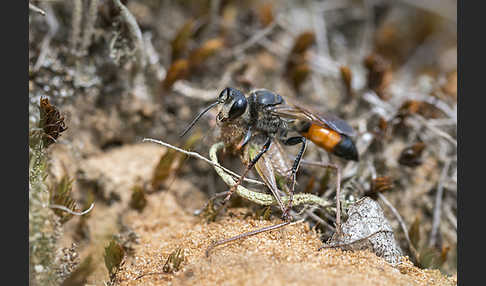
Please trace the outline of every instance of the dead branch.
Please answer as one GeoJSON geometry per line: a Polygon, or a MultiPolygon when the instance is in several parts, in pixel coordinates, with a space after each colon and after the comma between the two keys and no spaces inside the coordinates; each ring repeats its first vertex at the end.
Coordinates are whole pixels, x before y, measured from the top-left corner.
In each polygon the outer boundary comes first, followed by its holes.
{"type": "Polygon", "coordinates": [[[384,203],[392,212],[395,216],[397,220],[398,220],[403,232],[404,232],[405,237],[408,244],[409,249],[415,261],[418,261],[419,257],[419,253],[413,245],[408,234],[408,229],[404,221],[401,216],[395,208],[386,198],[383,194],[379,193],[377,193],[378,196],[384,203]]]}
{"type": "Polygon", "coordinates": [[[46,15],[46,12],[34,5],[30,3],[29,4],[29,9],[40,14],[44,16],[46,15]]]}
{"type": "MultiPolygon", "coordinates": [[[[146,142],[150,142],[158,144],[168,148],[173,149],[177,151],[187,155],[191,157],[194,157],[203,161],[211,165],[222,169],[227,173],[234,177],[234,178],[238,178],[241,176],[236,173],[222,166],[218,163],[212,161],[197,153],[198,152],[187,151],[162,141],[154,139],[149,138],[145,138],[141,141],[146,142]]],[[[264,183],[259,181],[245,178],[244,181],[255,184],[261,185],[265,185],[264,183]]]]}
{"type": "Polygon", "coordinates": [[[80,216],[84,215],[88,213],[93,209],[94,205],[94,203],[92,203],[88,209],[82,212],[77,212],[73,211],[66,207],[61,205],[54,204],[50,204],[49,207],[55,209],[59,209],[64,211],[70,214],[80,216]]]}
{"type": "Polygon", "coordinates": [[[446,161],[441,173],[441,176],[438,183],[437,191],[435,201],[432,226],[429,242],[430,247],[434,246],[437,240],[438,232],[441,219],[442,209],[442,201],[444,189],[443,186],[443,182],[445,181],[450,165],[450,160],[446,161]]]}

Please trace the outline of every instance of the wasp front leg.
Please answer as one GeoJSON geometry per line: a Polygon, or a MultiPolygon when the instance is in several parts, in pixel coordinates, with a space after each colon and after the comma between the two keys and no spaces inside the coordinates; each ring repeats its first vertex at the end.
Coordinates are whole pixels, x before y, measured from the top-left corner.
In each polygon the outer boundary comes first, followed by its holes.
{"type": "Polygon", "coordinates": [[[294,161],[292,168],[290,172],[291,173],[292,183],[289,196],[289,200],[288,205],[283,215],[284,220],[285,219],[290,219],[289,216],[289,212],[292,206],[294,192],[296,179],[296,174],[298,169],[300,165],[301,160],[306,148],[307,144],[306,138],[301,136],[296,136],[298,137],[293,137],[289,138],[282,143],[285,145],[295,145],[301,143],[301,148],[294,161]]]}
{"type": "Polygon", "coordinates": [[[250,125],[244,137],[237,146],[236,148],[237,150],[241,150],[250,140],[252,135],[252,129],[250,125]]]}

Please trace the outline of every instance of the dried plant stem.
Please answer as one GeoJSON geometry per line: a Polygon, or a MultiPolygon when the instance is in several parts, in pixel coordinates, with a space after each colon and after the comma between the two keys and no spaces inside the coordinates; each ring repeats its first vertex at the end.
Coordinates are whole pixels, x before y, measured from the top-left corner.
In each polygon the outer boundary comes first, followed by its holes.
{"type": "Polygon", "coordinates": [[[219,94],[217,90],[206,90],[193,87],[186,81],[182,80],[179,80],[174,83],[172,88],[173,90],[182,94],[190,98],[194,98],[206,101],[214,100],[215,98],[215,94],[219,94]]]}
{"type": "Polygon", "coordinates": [[[88,49],[91,44],[93,32],[94,32],[94,27],[98,10],[98,6],[99,0],[91,0],[89,4],[88,13],[86,20],[86,22],[83,33],[83,37],[81,50],[83,54],[86,54],[88,49]]]}
{"type": "Polygon", "coordinates": [[[375,27],[373,19],[375,19],[375,14],[373,5],[373,1],[365,0],[363,3],[363,8],[366,16],[365,20],[364,29],[362,33],[361,41],[358,56],[362,61],[365,57],[369,54],[373,47],[373,34],[375,27]]]}
{"type": "MultiPolygon", "coordinates": [[[[250,190],[238,184],[236,191],[238,195],[248,200],[263,206],[277,205],[277,201],[274,196],[250,190]]],[[[310,194],[300,193],[302,194],[295,194],[293,198],[293,205],[295,206],[303,204],[309,204],[318,205],[325,208],[332,206],[330,202],[324,199],[314,195],[310,194]]],[[[227,173],[220,166],[213,165],[215,169],[218,174],[229,187],[233,187],[236,183],[235,179],[227,173]]],[[[215,163],[219,164],[217,158],[217,152],[224,147],[224,143],[222,141],[211,146],[209,153],[210,153],[210,159],[215,163]]],[[[289,196],[285,196],[281,197],[283,204],[288,204],[289,196]]]]}
{"type": "MultiPolygon", "coordinates": [[[[236,178],[238,178],[241,176],[236,173],[214,162],[195,152],[187,151],[162,141],[154,139],[149,138],[145,138],[144,137],[143,142],[150,142],[158,144],[168,148],[173,149],[184,154],[188,155],[188,156],[197,158],[213,166],[221,168],[227,173],[236,178]]],[[[256,180],[249,179],[245,179],[246,182],[252,183],[260,185],[265,185],[264,183],[256,180]]]]}
{"type": "Polygon", "coordinates": [[[73,211],[66,207],[61,205],[51,204],[49,206],[50,208],[59,209],[67,212],[70,214],[80,216],[84,215],[88,213],[93,209],[94,205],[94,203],[92,203],[88,209],[82,212],[77,212],[73,211]]]}
{"type": "Polygon", "coordinates": [[[50,50],[49,46],[51,40],[57,32],[59,28],[59,23],[50,5],[45,5],[44,8],[47,11],[45,20],[48,26],[48,32],[42,40],[39,55],[33,68],[34,71],[38,71],[43,65],[48,54],[50,50]]]}
{"type": "Polygon", "coordinates": [[[328,228],[332,231],[333,231],[337,230],[331,225],[321,218],[315,214],[310,210],[306,210],[305,213],[310,217],[315,220],[319,223],[326,226],[328,228]]]}
{"type": "Polygon", "coordinates": [[[314,4],[309,8],[313,10],[312,15],[312,19],[313,29],[316,36],[316,41],[318,53],[321,57],[322,56],[330,57],[329,51],[329,47],[327,37],[327,27],[324,13],[318,9],[319,4],[314,4]]]}
{"type": "Polygon", "coordinates": [[[292,222],[288,221],[278,224],[266,227],[261,228],[256,230],[244,233],[230,238],[215,242],[208,247],[206,251],[206,257],[209,257],[210,251],[216,247],[230,242],[256,235],[261,233],[264,232],[278,229],[288,225],[291,225],[303,222],[303,220],[298,220],[300,221],[292,222]]]}
{"type": "MultiPolygon", "coordinates": [[[[236,185],[235,178],[239,178],[240,176],[234,172],[220,165],[217,159],[217,152],[224,147],[224,143],[222,142],[217,143],[212,146],[209,151],[211,160],[209,160],[203,156],[195,152],[187,151],[185,150],[159,140],[144,137],[143,142],[150,142],[158,144],[168,148],[170,148],[189,156],[197,158],[213,166],[218,174],[229,187],[236,185]]],[[[276,205],[278,201],[271,195],[250,190],[240,185],[236,188],[236,193],[240,196],[248,200],[263,206],[276,205]]],[[[294,195],[293,202],[294,206],[306,204],[318,205],[322,207],[327,208],[333,205],[328,201],[315,195],[303,193],[305,194],[298,194],[294,195]]],[[[248,179],[243,179],[245,181],[261,185],[266,185],[259,181],[248,179]]],[[[283,203],[288,203],[289,197],[285,196],[281,198],[283,203]]]]}
{"type": "Polygon", "coordinates": [[[305,160],[301,160],[301,163],[304,164],[326,168],[331,168],[335,169],[337,174],[336,189],[336,231],[339,235],[342,233],[341,226],[341,198],[340,194],[341,188],[341,169],[338,165],[332,164],[327,163],[327,164],[320,162],[314,162],[305,160]]]}
{"type": "Polygon", "coordinates": [[[34,5],[30,3],[29,4],[29,9],[40,14],[44,16],[46,15],[46,12],[34,5]]]}
{"type": "Polygon", "coordinates": [[[144,44],[141,31],[133,14],[118,0],[113,0],[115,5],[120,11],[120,16],[123,21],[127,26],[131,40],[135,43],[135,53],[137,61],[136,61],[141,68],[145,67],[146,63],[146,58],[144,52],[144,44]]]}
{"type": "MultiPolygon", "coordinates": [[[[172,90],[180,93],[183,95],[188,97],[206,101],[214,101],[216,95],[220,92],[217,90],[210,90],[202,89],[194,87],[187,81],[181,79],[176,81],[172,86],[172,90]]],[[[234,72],[244,66],[248,61],[240,59],[241,60],[236,61],[233,63],[229,64],[220,80],[216,86],[228,86],[231,81],[232,75],[234,72]]],[[[165,73],[164,76],[165,79],[165,73]]]]}
{"type": "Polygon", "coordinates": [[[272,23],[263,29],[262,29],[258,31],[246,41],[236,46],[231,50],[233,50],[232,55],[237,56],[241,55],[244,51],[254,45],[260,40],[271,32],[276,26],[276,22],[272,22],[272,23]]]}
{"type": "Polygon", "coordinates": [[[395,208],[386,198],[383,194],[379,193],[377,193],[378,196],[383,202],[392,212],[395,216],[399,223],[403,231],[411,253],[412,254],[415,261],[418,261],[419,257],[419,253],[418,252],[413,245],[411,241],[409,236],[407,227],[401,216],[395,208]]]}
{"type": "Polygon", "coordinates": [[[432,226],[429,242],[430,247],[434,246],[437,240],[438,232],[441,219],[442,201],[444,189],[443,186],[444,181],[445,181],[450,164],[450,160],[447,160],[443,168],[440,179],[438,183],[437,191],[435,201],[432,226]]]}
{"type": "Polygon", "coordinates": [[[165,79],[167,72],[163,65],[161,65],[159,55],[157,51],[155,49],[152,43],[152,34],[150,33],[145,33],[143,35],[145,51],[146,57],[149,65],[149,72],[151,72],[154,74],[158,81],[162,81],[165,79]]]}
{"type": "Polygon", "coordinates": [[[75,53],[80,36],[81,30],[82,10],[83,6],[81,0],[73,0],[73,5],[71,27],[71,31],[70,46],[72,53],[75,53]]]}
{"type": "Polygon", "coordinates": [[[439,136],[447,140],[452,143],[456,148],[457,146],[457,140],[456,140],[451,136],[447,133],[439,129],[435,126],[431,124],[425,119],[421,116],[417,115],[414,115],[414,118],[418,120],[425,126],[435,133],[439,136]]]}
{"type": "Polygon", "coordinates": [[[451,207],[447,208],[446,207],[445,212],[446,218],[452,226],[453,227],[455,232],[457,233],[457,217],[455,216],[450,208],[451,207]]]}

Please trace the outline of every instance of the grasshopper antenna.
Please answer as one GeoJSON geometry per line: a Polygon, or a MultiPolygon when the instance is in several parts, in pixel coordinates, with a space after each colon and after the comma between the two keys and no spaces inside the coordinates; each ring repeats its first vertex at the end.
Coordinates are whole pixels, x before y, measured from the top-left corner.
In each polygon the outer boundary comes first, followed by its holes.
{"type": "Polygon", "coordinates": [[[179,136],[179,137],[183,137],[195,124],[200,118],[201,117],[212,108],[219,104],[220,102],[221,101],[216,101],[207,107],[196,116],[193,120],[184,130],[179,136]]]}

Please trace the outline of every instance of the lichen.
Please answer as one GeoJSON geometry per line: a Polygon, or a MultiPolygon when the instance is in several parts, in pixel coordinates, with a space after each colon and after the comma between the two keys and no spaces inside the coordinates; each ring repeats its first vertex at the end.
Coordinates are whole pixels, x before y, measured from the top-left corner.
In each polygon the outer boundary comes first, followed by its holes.
{"type": "Polygon", "coordinates": [[[50,194],[46,182],[47,156],[42,140],[37,140],[37,145],[31,147],[29,154],[30,158],[29,167],[29,250],[30,272],[33,285],[57,285],[59,277],[55,273],[56,266],[55,265],[56,242],[62,233],[60,220],[49,207],[50,194]]]}

